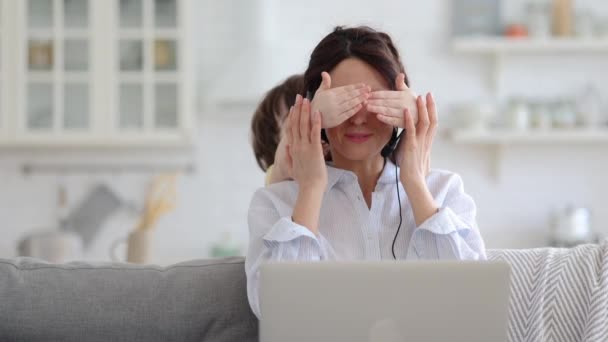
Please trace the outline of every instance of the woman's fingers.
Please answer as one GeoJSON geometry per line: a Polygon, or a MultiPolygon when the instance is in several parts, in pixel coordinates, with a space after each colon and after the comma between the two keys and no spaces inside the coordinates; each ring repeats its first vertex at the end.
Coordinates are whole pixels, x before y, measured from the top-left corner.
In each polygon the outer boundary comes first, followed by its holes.
{"type": "Polygon", "coordinates": [[[296,100],[293,111],[291,119],[290,118],[291,124],[291,128],[292,136],[294,144],[295,144],[301,140],[300,133],[300,115],[302,98],[300,94],[296,95],[296,100]]]}
{"type": "Polygon", "coordinates": [[[411,114],[407,108],[404,111],[404,117],[406,133],[406,139],[407,139],[406,143],[411,143],[415,141],[416,137],[416,128],[411,114]]]}
{"type": "Polygon", "coordinates": [[[288,135],[288,144],[291,148],[295,145],[303,143],[320,143],[321,141],[320,133],[322,124],[320,111],[316,111],[311,115],[310,111],[311,111],[310,101],[308,99],[304,99],[299,95],[297,95],[295,105],[290,108],[286,131],[288,135]]]}
{"type": "Polygon", "coordinates": [[[286,154],[288,169],[288,175],[291,177],[293,177],[293,160],[290,144],[286,145],[286,154]]]}
{"type": "Polygon", "coordinates": [[[292,129],[293,125],[292,123],[294,114],[294,106],[291,106],[285,123],[284,134],[286,134],[287,138],[288,145],[292,145],[294,141],[292,129]]]}
{"type": "Polygon", "coordinates": [[[429,118],[429,122],[430,124],[428,133],[427,133],[431,139],[435,136],[438,125],[438,118],[436,106],[434,99],[431,93],[427,93],[427,109],[429,118]]]}
{"type": "Polygon", "coordinates": [[[428,129],[430,124],[429,117],[426,104],[422,96],[418,96],[417,100],[418,114],[418,123],[416,127],[417,133],[420,135],[426,135],[428,129]]]}
{"type": "Polygon", "coordinates": [[[311,119],[310,114],[310,103],[308,99],[304,98],[301,103],[300,124],[300,136],[305,143],[310,143],[310,123],[311,119]]]}
{"type": "Polygon", "coordinates": [[[315,144],[317,143],[321,144],[321,125],[322,121],[321,114],[317,109],[312,115],[312,129],[310,133],[310,139],[311,143],[315,144]]]}

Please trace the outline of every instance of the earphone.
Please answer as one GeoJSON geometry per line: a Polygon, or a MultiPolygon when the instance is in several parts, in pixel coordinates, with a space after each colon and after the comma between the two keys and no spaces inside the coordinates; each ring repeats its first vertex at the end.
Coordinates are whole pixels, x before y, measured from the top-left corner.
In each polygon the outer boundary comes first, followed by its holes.
{"type": "Polygon", "coordinates": [[[386,158],[392,155],[398,144],[401,135],[397,135],[397,129],[396,126],[393,130],[391,137],[389,141],[381,151],[381,153],[382,157],[386,158]]]}
{"type": "MultiPolygon", "coordinates": [[[[397,146],[405,130],[404,128],[397,136],[397,128],[394,128],[391,138],[385,147],[382,149],[381,154],[385,159],[394,154],[397,146]]],[[[398,166],[395,162],[395,181],[397,193],[399,208],[399,218],[400,218],[398,227],[393,240],[391,249],[393,257],[396,261],[395,249],[395,245],[397,237],[399,233],[402,222],[402,211],[400,195],[399,187],[399,183],[398,166]]]]}

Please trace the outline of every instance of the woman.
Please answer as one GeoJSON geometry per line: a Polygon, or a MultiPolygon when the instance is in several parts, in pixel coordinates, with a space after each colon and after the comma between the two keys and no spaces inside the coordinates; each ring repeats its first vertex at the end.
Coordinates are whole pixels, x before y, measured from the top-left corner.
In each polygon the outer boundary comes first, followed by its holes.
{"type": "Polygon", "coordinates": [[[327,85],[331,89],[365,84],[371,90],[353,115],[336,115],[335,102],[327,107],[321,106],[297,95],[296,104],[290,110],[286,128],[288,162],[293,181],[277,183],[255,192],[249,211],[250,243],[245,267],[248,280],[248,297],[253,311],[259,318],[258,290],[259,266],[266,261],[373,260],[388,259],[485,259],[485,247],[475,222],[476,208],[471,197],[464,193],[461,178],[452,172],[429,169],[431,144],[437,127],[437,113],[432,95],[417,98],[418,124],[408,108],[412,94],[407,85],[407,79],[397,51],[388,35],[366,27],[344,29],[339,26],[321,41],[313,52],[304,79],[305,90],[315,98],[327,85]],[[322,123],[333,121],[339,124],[324,130],[333,160],[326,165],[321,147],[322,123]],[[396,127],[405,128],[405,135],[395,156],[396,164],[387,157],[396,138],[396,127]]]}

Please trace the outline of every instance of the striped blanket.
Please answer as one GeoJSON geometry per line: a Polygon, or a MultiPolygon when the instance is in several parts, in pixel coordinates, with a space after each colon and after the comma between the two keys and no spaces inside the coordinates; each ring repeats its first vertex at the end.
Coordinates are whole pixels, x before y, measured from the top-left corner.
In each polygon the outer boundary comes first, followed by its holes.
{"type": "Polygon", "coordinates": [[[488,259],[508,262],[512,267],[510,304],[508,335],[511,342],[536,341],[592,342],[601,341],[608,341],[608,239],[599,244],[583,245],[568,249],[546,248],[519,250],[488,250],[488,259]]]}

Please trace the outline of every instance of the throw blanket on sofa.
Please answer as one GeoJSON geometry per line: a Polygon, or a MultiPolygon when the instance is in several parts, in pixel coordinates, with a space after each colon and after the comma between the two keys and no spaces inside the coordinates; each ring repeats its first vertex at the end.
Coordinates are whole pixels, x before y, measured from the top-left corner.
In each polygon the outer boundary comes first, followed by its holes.
{"type": "Polygon", "coordinates": [[[548,248],[520,250],[488,250],[488,259],[508,262],[512,268],[508,334],[509,340],[514,342],[531,341],[561,341],[568,342],[581,341],[585,342],[608,341],[608,239],[597,245],[583,245],[569,249],[548,248]]]}

